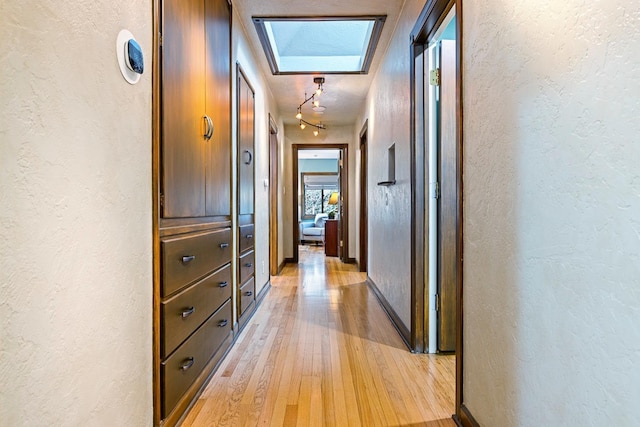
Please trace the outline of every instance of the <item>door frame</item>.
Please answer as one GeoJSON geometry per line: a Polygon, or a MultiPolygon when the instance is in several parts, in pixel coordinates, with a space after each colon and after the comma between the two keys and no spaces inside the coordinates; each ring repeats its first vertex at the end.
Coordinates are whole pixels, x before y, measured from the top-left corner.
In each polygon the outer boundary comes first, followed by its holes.
{"type": "Polygon", "coordinates": [[[360,210],[359,239],[359,258],[358,260],[360,272],[367,272],[368,268],[368,181],[367,177],[368,171],[368,118],[364,124],[359,134],[360,148],[360,210]]]}
{"type": "Polygon", "coordinates": [[[412,192],[411,196],[412,214],[411,228],[412,232],[411,251],[411,346],[414,352],[423,352],[426,348],[426,326],[428,307],[425,298],[425,279],[428,274],[428,267],[424,261],[429,250],[425,245],[424,237],[428,231],[426,219],[424,195],[426,194],[425,179],[429,174],[425,164],[425,146],[417,130],[417,124],[419,108],[416,92],[424,93],[423,79],[417,80],[416,60],[424,51],[427,44],[451,9],[455,6],[456,20],[456,91],[457,111],[456,136],[458,176],[456,220],[457,226],[457,239],[459,247],[459,256],[457,260],[456,307],[456,396],[454,420],[461,426],[474,426],[478,425],[464,405],[463,396],[463,252],[463,164],[463,99],[462,66],[463,62],[462,49],[463,39],[462,35],[463,19],[462,6],[463,0],[428,0],[415,24],[410,37],[410,55],[412,64],[410,68],[411,100],[410,118],[411,128],[411,172],[412,192]]]}
{"type": "Polygon", "coordinates": [[[348,165],[348,144],[292,144],[292,188],[291,192],[292,196],[292,242],[293,256],[291,260],[294,264],[299,262],[299,248],[298,197],[299,175],[298,152],[302,150],[336,149],[341,151],[342,167],[340,171],[340,186],[341,212],[339,230],[339,238],[342,243],[340,250],[340,257],[341,261],[346,263],[350,261],[348,255],[349,239],[348,241],[349,232],[348,221],[349,223],[348,182],[349,178],[348,165]]]}
{"type": "Polygon", "coordinates": [[[278,261],[279,250],[278,227],[278,212],[279,208],[278,199],[278,187],[279,183],[278,178],[278,129],[273,116],[269,113],[269,271],[271,276],[279,275],[280,267],[278,261]]]}

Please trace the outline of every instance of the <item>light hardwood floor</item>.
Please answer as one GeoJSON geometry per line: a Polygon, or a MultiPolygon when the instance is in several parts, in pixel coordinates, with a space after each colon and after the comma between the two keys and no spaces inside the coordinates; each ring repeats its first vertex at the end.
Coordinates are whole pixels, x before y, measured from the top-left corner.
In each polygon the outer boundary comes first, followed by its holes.
{"type": "Polygon", "coordinates": [[[336,258],[325,258],[320,247],[304,247],[300,248],[300,265],[287,265],[280,276],[271,278],[272,288],[205,390],[184,421],[183,426],[410,426],[456,426],[451,417],[454,407],[455,356],[411,355],[366,284],[366,274],[357,272],[355,266],[343,264],[336,258]]]}

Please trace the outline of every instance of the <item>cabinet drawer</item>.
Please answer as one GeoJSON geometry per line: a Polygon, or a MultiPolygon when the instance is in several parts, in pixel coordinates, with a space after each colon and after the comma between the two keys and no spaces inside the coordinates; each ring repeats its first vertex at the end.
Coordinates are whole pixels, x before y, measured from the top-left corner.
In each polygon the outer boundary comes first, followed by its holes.
{"type": "Polygon", "coordinates": [[[215,313],[182,345],[167,359],[161,363],[162,417],[166,417],[195,380],[219,347],[231,331],[232,322],[230,301],[228,301],[215,313]]]}
{"type": "Polygon", "coordinates": [[[255,266],[254,265],[254,251],[253,251],[241,256],[239,259],[239,267],[238,265],[240,279],[239,282],[240,286],[250,278],[250,277],[254,275],[255,266]]]}
{"type": "Polygon", "coordinates": [[[167,296],[195,280],[231,261],[231,229],[225,229],[185,236],[161,239],[163,281],[162,279],[162,297],[167,296]]]}
{"type": "Polygon", "coordinates": [[[248,282],[243,285],[240,290],[240,295],[239,299],[240,303],[239,310],[240,317],[245,311],[252,303],[255,299],[255,285],[254,278],[251,278],[248,282]]]}
{"type": "Polygon", "coordinates": [[[254,247],[254,224],[239,226],[239,249],[241,253],[245,251],[254,247]]]}
{"type": "Polygon", "coordinates": [[[222,269],[202,280],[161,304],[161,357],[166,357],[231,296],[232,285],[230,264],[222,269]]]}

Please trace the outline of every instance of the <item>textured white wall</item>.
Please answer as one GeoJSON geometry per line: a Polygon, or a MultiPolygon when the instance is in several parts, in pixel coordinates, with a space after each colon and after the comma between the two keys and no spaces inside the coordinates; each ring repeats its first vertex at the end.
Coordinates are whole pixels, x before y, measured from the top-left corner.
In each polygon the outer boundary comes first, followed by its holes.
{"type": "Polygon", "coordinates": [[[489,0],[463,3],[464,110],[464,400],[482,426],[633,426],[640,420],[640,177],[640,2],[614,0],[606,2],[509,1],[489,0]]]}
{"type": "Polygon", "coordinates": [[[0,212],[0,424],[8,426],[71,425],[111,425],[144,426],[152,423],[152,329],[151,110],[152,5],[150,1],[100,0],[89,2],[63,2],[52,0],[4,0],[0,6],[0,212]],[[115,54],[115,39],[122,28],[130,29],[138,39],[145,54],[146,72],[136,86],[129,85],[121,76],[115,54]]]}
{"type": "Polygon", "coordinates": [[[316,144],[320,143],[333,144],[348,144],[349,173],[348,182],[349,194],[348,198],[349,208],[349,246],[348,253],[351,258],[355,252],[354,246],[357,246],[355,230],[359,225],[356,220],[355,199],[355,194],[358,190],[355,186],[355,161],[356,145],[353,138],[353,126],[332,126],[315,137],[310,129],[301,130],[298,125],[286,125],[284,129],[284,173],[283,180],[286,191],[283,200],[283,229],[279,232],[283,235],[285,256],[289,258],[293,257],[293,225],[298,226],[298,219],[292,220],[293,207],[292,202],[292,193],[297,193],[297,189],[293,188],[292,172],[293,168],[292,149],[292,144],[316,144]]]}
{"type": "MultiPolygon", "coordinates": [[[[364,115],[356,125],[358,135],[368,117],[368,177],[369,253],[368,274],[406,326],[410,328],[411,272],[410,258],[411,248],[411,201],[410,150],[410,65],[409,36],[425,1],[407,0],[405,4],[391,43],[377,72],[368,97],[364,115]],[[378,182],[387,181],[387,150],[395,142],[396,172],[396,185],[387,187],[377,186],[378,182]]],[[[359,155],[359,150],[353,154],[359,155]]]]}
{"type": "MultiPolygon", "coordinates": [[[[232,47],[233,81],[233,129],[236,129],[237,115],[237,89],[236,62],[240,65],[255,93],[255,229],[255,278],[256,292],[260,292],[269,279],[269,188],[264,186],[264,180],[269,178],[269,113],[273,116],[277,124],[279,120],[279,113],[275,102],[260,68],[256,60],[256,53],[253,47],[249,45],[248,38],[236,11],[234,10],[233,20],[232,47]]],[[[232,137],[235,157],[237,143],[237,134],[234,130],[232,137]]],[[[233,176],[237,177],[237,164],[234,156],[233,165],[233,176]]],[[[234,212],[237,195],[234,185],[234,212]]],[[[280,134],[277,138],[282,141],[280,134]]]]}

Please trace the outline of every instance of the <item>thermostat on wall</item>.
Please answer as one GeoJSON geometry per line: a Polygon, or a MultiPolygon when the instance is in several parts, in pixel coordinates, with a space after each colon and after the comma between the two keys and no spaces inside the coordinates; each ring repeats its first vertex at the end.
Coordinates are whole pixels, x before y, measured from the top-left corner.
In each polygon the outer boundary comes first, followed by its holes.
{"type": "Polygon", "coordinates": [[[131,32],[130,31],[122,29],[118,35],[116,45],[116,50],[118,62],[121,72],[126,81],[131,84],[135,84],[139,81],[140,77],[144,70],[144,62],[142,49],[131,32]]]}

